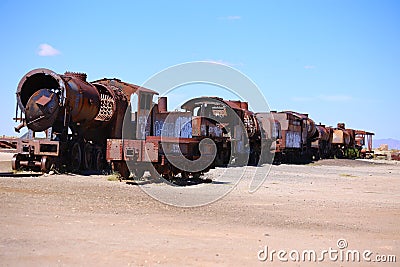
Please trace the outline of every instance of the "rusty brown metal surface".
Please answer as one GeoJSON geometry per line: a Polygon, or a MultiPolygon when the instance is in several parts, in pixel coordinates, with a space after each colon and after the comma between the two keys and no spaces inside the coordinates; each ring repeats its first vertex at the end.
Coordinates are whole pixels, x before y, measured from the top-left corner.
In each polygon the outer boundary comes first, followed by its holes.
{"type": "Polygon", "coordinates": [[[117,161],[124,160],[128,162],[158,162],[158,143],[153,141],[146,142],[145,140],[133,140],[111,139],[107,139],[107,148],[106,157],[107,161],[117,161]]]}
{"type": "Polygon", "coordinates": [[[93,82],[93,85],[96,87],[100,94],[101,103],[100,110],[98,114],[95,119],[98,123],[99,126],[105,123],[110,127],[107,138],[122,138],[122,127],[124,122],[124,118],[128,105],[130,101],[131,92],[135,92],[137,87],[129,84],[121,83],[120,80],[114,79],[104,79],[93,82]]]}
{"type": "Polygon", "coordinates": [[[34,92],[28,101],[25,107],[25,125],[30,129],[37,131],[43,131],[47,129],[52,126],[57,118],[60,108],[59,103],[59,99],[56,94],[52,92],[47,89],[39,89],[38,91],[34,92]]]}
{"type": "Polygon", "coordinates": [[[302,147],[302,145],[306,143],[306,139],[307,133],[306,129],[302,130],[303,117],[301,117],[291,111],[285,111],[281,112],[272,112],[273,119],[279,123],[281,132],[281,137],[278,141],[277,139],[275,147],[277,153],[287,148],[294,148],[298,149],[302,147]]]}
{"type": "Polygon", "coordinates": [[[329,141],[331,133],[331,129],[326,127],[323,125],[317,125],[316,128],[318,131],[318,139],[322,141],[329,141]]]}
{"type": "Polygon", "coordinates": [[[19,153],[33,153],[33,155],[38,156],[59,156],[60,150],[58,141],[54,141],[43,139],[31,139],[33,140],[20,139],[17,148],[19,153]],[[33,149],[33,151],[31,151],[29,150],[33,149]]]}
{"type": "Polygon", "coordinates": [[[332,139],[331,143],[334,144],[349,145],[350,143],[350,136],[347,132],[342,129],[334,129],[333,132],[332,139]]]}
{"type": "Polygon", "coordinates": [[[374,133],[362,130],[355,130],[355,139],[356,145],[361,147],[366,145],[367,149],[366,152],[370,152],[373,151],[372,148],[372,137],[374,134],[374,133]]]}
{"type": "Polygon", "coordinates": [[[158,100],[158,111],[159,113],[166,112],[167,112],[167,97],[159,97],[158,100]]]}
{"type": "Polygon", "coordinates": [[[107,139],[106,159],[108,161],[119,160],[123,160],[123,146],[122,139],[107,139]]]}
{"type": "Polygon", "coordinates": [[[78,79],[84,82],[88,81],[87,80],[87,74],[85,73],[78,72],[74,72],[66,71],[64,75],[69,77],[73,77],[78,79]]]}
{"type": "Polygon", "coordinates": [[[66,105],[70,108],[70,112],[73,122],[84,123],[90,123],[96,117],[99,112],[100,108],[100,95],[98,91],[95,86],[86,82],[75,76],[69,76],[67,74],[63,76],[66,86],[66,93],[67,101],[66,105]]]}

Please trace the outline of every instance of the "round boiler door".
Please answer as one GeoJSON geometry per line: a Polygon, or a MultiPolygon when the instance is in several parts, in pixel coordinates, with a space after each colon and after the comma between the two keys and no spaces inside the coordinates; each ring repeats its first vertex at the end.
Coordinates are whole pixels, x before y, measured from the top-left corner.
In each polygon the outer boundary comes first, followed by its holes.
{"type": "Polygon", "coordinates": [[[53,92],[47,89],[40,89],[33,94],[28,101],[26,107],[25,112],[27,127],[32,130],[37,132],[46,130],[52,126],[56,119],[58,114],[59,108],[59,101],[57,95],[53,92]]]}

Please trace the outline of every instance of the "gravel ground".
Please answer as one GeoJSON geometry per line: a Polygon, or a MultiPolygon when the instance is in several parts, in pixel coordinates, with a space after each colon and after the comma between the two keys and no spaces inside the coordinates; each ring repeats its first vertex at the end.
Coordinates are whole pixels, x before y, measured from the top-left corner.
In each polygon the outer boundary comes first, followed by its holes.
{"type": "MultiPolygon", "coordinates": [[[[337,160],[324,160],[313,164],[303,165],[287,165],[256,167],[211,170],[206,176],[213,179],[213,184],[201,184],[184,187],[175,187],[162,183],[143,181],[137,183],[131,182],[108,181],[109,177],[97,175],[56,175],[33,177],[0,177],[0,263],[4,266],[68,266],[72,265],[107,266],[207,266],[211,265],[236,266],[310,266],[310,261],[282,262],[275,255],[264,262],[258,259],[259,251],[268,246],[268,250],[299,250],[314,250],[319,253],[330,248],[342,251],[355,250],[363,251],[367,249],[373,252],[370,258],[375,261],[375,255],[396,255],[397,263],[381,263],[382,266],[397,266],[400,259],[400,165],[396,163],[389,164],[372,161],[337,160]],[[214,200],[221,193],[229,193],[217,201],[197,207],[185,208],[164,204],[149,196],[146,192],[154,193],[165,202],[182,204],[187,206],[214,200]],[[248,188],[254,174],[266,174],[269,170],[269,175],[257,192],[250,194],[248,188]],[[338,239],[346,239],[348,247],[340,250],[337,244],[338,239]],[[234,182],[242,176],[236,187],[234,182]]],[[[322,265],[345,266],[349,265],[374,266],[379,264],[366,262],[350,263],[345,261],[333,262],[326,255],[322,265]]],[[[3,154],[0,159],[10,160],[3,154]]]]}

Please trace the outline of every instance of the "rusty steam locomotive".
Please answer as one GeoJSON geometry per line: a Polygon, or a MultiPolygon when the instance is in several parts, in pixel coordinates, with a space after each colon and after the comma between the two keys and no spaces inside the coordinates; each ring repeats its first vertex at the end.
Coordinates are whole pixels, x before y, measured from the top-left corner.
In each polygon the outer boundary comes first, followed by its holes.
{"type": "Polygon", "coordinates": [[[132,173],[137,177],[141,177],[145,171],[150,171],[152,175],[159,175],[171,181],[178,176],[183,179],[198,178],[213,167],[228,166],[259,165],[264,163],[297,162],[307,162],[321,158],[338,157],[361,157],[366,136],[368,140],[368,149],[372,150],[371,145],[373,133],[357,130],[345,129],[345,124],[338,124],[337,128],[316,125],[307,115],[291,111],[260,113],[254,113],[249,110],[247,102],[227,100],[216,97],[203,97],[191,99],[182,105],[182,111],[167,111],[167,97],[159,97],[157,103],[153,102],[155,91],[115,79],[102,79],[88,83],[86,74],[69,72],[59,74],[47,69],[34,69],[26,74],[21,80],[17,89],[17,107],[15,120],[21,123],[14,129],[18,132],[24,127],[28,128],[28,136],[19,140],[17,151],[12,162],[12,169],[38,170],[45,172],[54,169],[75,172],[90,170],[100,171],[113,169],[128,178],[132,173]],[[39,138],[36,134],[43,131],[46,136],[39,138]]]}

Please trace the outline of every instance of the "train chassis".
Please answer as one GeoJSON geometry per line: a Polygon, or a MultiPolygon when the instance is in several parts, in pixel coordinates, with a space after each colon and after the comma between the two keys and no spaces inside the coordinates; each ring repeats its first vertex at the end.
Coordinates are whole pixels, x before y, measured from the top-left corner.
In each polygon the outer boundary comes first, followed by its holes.
{"type": "Polygon", "coordinates": [[[44,172],[48,172],[53,169],[75,172],[81,170],[92,170],[100,172],[104,169],[105,165],[104,153],[101,146],[82,140],[78,140],[72,139],[64,142],[60,141],[53,141],[45,139],[35,139],[31,140],[20,140],[20,144],[18,146],[19,151],[14,156],[12,160],[12,170],[34,170],[44,172]]]}

